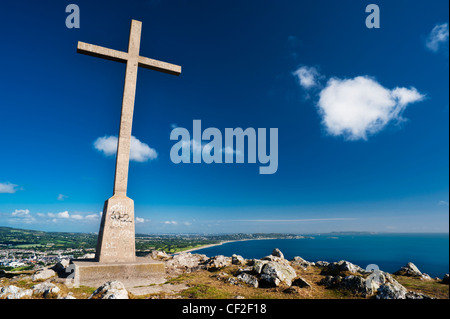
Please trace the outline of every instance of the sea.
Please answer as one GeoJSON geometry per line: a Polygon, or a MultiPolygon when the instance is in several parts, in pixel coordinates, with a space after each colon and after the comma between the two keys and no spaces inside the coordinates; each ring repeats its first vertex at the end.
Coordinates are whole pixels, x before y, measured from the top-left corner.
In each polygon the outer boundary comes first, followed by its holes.
{"type": "Polygon", "coordinates": [[[308,261],[323,261],[334,262],[345,260],[364,268],[371,264],[377,265],[380,270],[392,273],[398,270],[409,262],[413,262],[422,273],[426,273],[432,277],[442,277],[449,272],[449,234],[327,234],[323,235],[311,235],[307,238],[293,239],[275,239],[253,240],[232,242],[193,251],[192,253],[204,254],[209,257],[219,255],[231,256],[236,254],[248,259],[259,259],[271,254],[274,248],[280,249],[286,259],[290,260],[297,255],[308,261]]]}

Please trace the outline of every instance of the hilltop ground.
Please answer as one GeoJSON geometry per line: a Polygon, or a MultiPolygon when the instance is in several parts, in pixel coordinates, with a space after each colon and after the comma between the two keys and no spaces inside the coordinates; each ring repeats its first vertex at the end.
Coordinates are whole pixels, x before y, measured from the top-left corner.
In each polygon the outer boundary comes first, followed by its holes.
{"type": "MultiPolygon", "coordinates": [[[[333,263],[329,264],[325,262],[310,263],[298,257],[289,262],[276,252],[260,260],[245,260],[236,256],[230,257],[218,256],[211,258],[204,256],[185,253],[173,257],[157,251],[152,258],[165,261],[167,274],[153,285],[129,287],[125,292],[125,297],[132,299],[175,299],[179,298],[188,299],[350,299],[393,298],[424,299],[428,298],[449,299],[449,286],[440,279],[433,279],[423,275],[391,275],[384,272],[380,282],[367,284],[367,279],[370,274],[355,265],[347,262],[333,263]]],[[[0,298],[7,298],[9,294],[1,292],[12,286],[29,293],[19,296],[26,299],[68,298],[88,299],[98,287],[85,287],[73,288],[67,279],[60,278],[54,273],[49,273],[50,277],[35,275],[42,274],[47,270],[41,271],[4,272],[0,277],[0,298]],[[45,290],[38,284],[49,284],[50,289],[45,290]]],[[[119,298],[116,291],[114,298],[119,298]]]]}

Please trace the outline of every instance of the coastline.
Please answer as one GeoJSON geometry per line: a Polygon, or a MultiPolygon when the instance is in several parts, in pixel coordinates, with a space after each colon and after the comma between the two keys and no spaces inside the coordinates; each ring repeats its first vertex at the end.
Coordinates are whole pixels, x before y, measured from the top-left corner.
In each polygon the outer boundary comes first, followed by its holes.
{"type": "Polygon", "coordinates": [[[210,244],[202,246],[196,247],[198,248],[193,248],[186,250],[178,252],[172,255],[175,255],[183,253],[191,253],[191,252],[207,248],[218,246],[228,243],[238,242],[256,240],[260,240],[277,239],[275,238],[257,238],[253,239],[245,239],[235,240],[223,241],[216,244],[210,244]]]}

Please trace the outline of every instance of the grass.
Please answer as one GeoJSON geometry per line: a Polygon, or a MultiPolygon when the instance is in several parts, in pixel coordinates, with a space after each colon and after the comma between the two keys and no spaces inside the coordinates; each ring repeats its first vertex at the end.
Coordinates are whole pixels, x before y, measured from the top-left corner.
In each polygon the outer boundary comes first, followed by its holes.
{"type": "Polygon", "coordinates": [[[416,292],[421,293],[440,299],[449,299],[449,285],[442,284],[439,280],[431,279],[433,280],[422,280],[418,278],[403,276],[396,276],[392,276],[402,285],[409,290],[416,292]]]}

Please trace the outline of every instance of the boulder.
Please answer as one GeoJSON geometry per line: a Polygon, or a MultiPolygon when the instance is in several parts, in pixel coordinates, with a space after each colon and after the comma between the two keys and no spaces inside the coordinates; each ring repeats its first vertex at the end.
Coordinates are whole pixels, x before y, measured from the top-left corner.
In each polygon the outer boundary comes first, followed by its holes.
{"type": "Polygon", "coordinates": [[[151,258],[155,260],[166,260],[170,259],[170,257],[167,253],[163,251],[153,250],[151,254],[151,258]]]}
{"type": "Polygon", "coordinates": [[[410,291],[406,293],[406,299],[435,299],[425,294],[421,293],[413,292],[414,291],[410,291]]]}
{"type": "Polygon", "coordinates": [[[57,273],[53,270],[48,268],[44,268],[39,270],[31,276],[32,281],[42,280],[46,280],[57,275],[57,273]]]}
{"type": "Polygon", "coordinates": [[[377,293],[376,299],[406,299],[406,296],[407,292],[406,288],[399,284],[398,285],[391,283],[386,283],[382,285],[381,285],[377,293]]]}
{"type": "Polygon", "coordinates": [[[395,271],[394,275],[409,276],[417,277],[422,276],[422,274],[420,270],[411,262],[408,262],[408,264],[402,267],[396,272],[395,271]]]}
{"type": "Polygon", "coordinates": [[[245,259],[243,257],[239,255],[233,254],[232,257],[232,264],[235,265],[245,265],[245,259]]]}
{"type": "Polygon", "coordinates": [[[311,284],[307,281],[301,277],[297,277],[292,283],[292,286],[294,286],[302,288],[312,288],[311,284]]]}
{"type": "Polygon", "coordinates": [[[230,257],[226,257],[222,255],[218,255],[209,259],[206,261],[206,265],[207,269],[214,270],[223,268],[229,266],[231,266],[232,262],[232,258],[230,257]]]}
{"type": "Polygon", "coordinates": [[[255,259],[254,261],[253,259],[253,269],[255,273],[261,274],[263,267],[270,261],[262,260],[255,259]]]}
{"type": "Polygon", "coordinates": [[[32,288],[33,294],[37,295],[41,295],[45,298],[47,298],[51,296],[53,294],[57,294],[60,292],[60,288],[55,285],[56,284],[50,283],[39,283],[41,284],[34,285],[32,288]]]}
{"type": "Polygon", "coordinates": [[[270,286],[278,286],[282,283],[286,284],[287,286],[291,286],[293,280],[296,276],[295,270],[289,265],[278,263],[273,261],[269,261],[262,269],[261,275],[261,279],[266,282],[270,286]]]}
{"type": "Polygon", "coordinates": [[[201,264],[205,262],[208,258],[204,255],[195,254],[187,253],[181,253],[176,255],[171,259],[166,264],[168,268],[177,269],[181,269],[188,272],[201,268],[201,264]]]}
{"type": "Polygon", "coordinates": [[[119,281],[110,281],[97,288],[93,293],[88,299],[128,299],[128,293],[123,284],[119,281]]]}
{"type": "Polygon", "coordinates": [[[323,268],[328,266],[329,264],[329,262],[323,261],[317,261],[316,263],[315,261],[315,266],[317,266],[323,268]]]}
{"type": "Polygon", "coordinates": [[[296,256],[291,261],[291,265],[295,265],[302,268],[302,269],[306,270],[308,267],[316,265],[314,264],[316,263],[307,261],[300,257],[296,256]]]}
{"type": "Polygon", "coordinates": [[[276,248],[273,250],[271,255],[277,257],[284,259],[284,254],[277,248],[276,248]]]}
{"type": "Polygon", "coordinates": [[[349,262],[344,260],[340,260],[342,261],[330,263],[326,266],[325,267],[324,272],[325,272],[330,275],[339,275],[343,273],[344,272],[349,272],[353,274],[365,273],[365,270],[360,267],[349,262]]]}
{"type": "Polygon", "coordinates": [[[6,298],[7,299],[21,299],[25,297],[31,297],[33,293],[31,289],[25,289],[12,285],[8,285],[10,286],[1,287],[0,292],[0,299],[6,298]]]}
{"type": "Polygon", "coordinates": [[[259,284],[257,277],[253,276],[244,272],[242,273],[240,273],[237,277],[238,280],[246,284],[255,288],[258,288],[259,284]]]}

